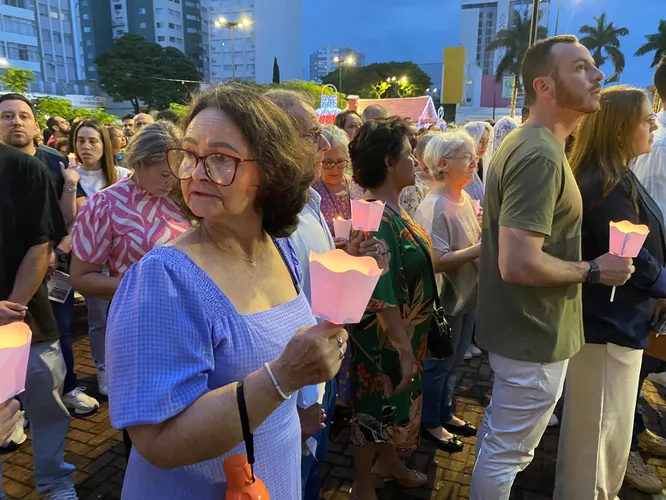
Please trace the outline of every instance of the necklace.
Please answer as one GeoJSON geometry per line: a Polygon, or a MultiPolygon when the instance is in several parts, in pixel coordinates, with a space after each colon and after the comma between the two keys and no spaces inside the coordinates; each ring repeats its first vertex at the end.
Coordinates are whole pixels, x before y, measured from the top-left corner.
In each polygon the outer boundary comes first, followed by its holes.
{"type": "Polygon", "coordinates": [[[201,227],[210,241],[211,241],[216,248],[230,254],[240,258],[245,262],[249,264],[254,268],[256,267],[257,261],[262,254],[267,245],[268,238],[267,240],[265,233],[262,232],[263,239],[261,247],[254,258],[249,257],[248,255],[243,252],[238,252],[228,245],[220,242],[215,241],[210,234],[202,222],[201,227]]]}

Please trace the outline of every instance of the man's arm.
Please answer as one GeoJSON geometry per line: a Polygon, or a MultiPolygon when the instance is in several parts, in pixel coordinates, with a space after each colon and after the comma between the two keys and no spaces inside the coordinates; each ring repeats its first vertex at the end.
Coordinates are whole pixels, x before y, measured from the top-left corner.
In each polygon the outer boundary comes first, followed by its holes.
{"type": "Polygon", "coordinates": [[[544,235],[539,233],[503,226],[499,227],[499,254],[498,263],[501,276],[505,282],[519,284],[527,286],[556,286],[586,282],[591,268],[588,262],[569,262],[561,260],[548,254],[543,251],[544,235]]]}
{"type": "Polygon", "coordinates": [[[33,246],[28,250],[21,263],[17,272],[12,291],[8,298],[9,301],[25,305],[27,304],[36,292],[43,280],[47,270],[48,264],[48,258],[49,242],[33,246]]]}

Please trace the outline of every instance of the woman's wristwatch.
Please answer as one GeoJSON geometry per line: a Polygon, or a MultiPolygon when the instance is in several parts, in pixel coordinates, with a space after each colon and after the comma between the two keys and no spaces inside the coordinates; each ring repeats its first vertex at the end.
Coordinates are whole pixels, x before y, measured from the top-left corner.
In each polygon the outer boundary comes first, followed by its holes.
{"type": "Polygon", "coordinates": [[[590,266],[590,270],[588,276],[587,283],[592,284],[599,284],[601,281],[601,272],[596,262],[594,261],[587,261],[590,266]]]}

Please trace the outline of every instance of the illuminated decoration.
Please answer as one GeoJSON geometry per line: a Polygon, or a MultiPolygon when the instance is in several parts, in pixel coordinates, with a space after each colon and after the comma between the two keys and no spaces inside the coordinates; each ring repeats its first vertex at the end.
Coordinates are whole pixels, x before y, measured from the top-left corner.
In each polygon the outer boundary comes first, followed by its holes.
{"type": "Polygon", "coordinates": [[[321,107],[316,110],[320,123],[327,125],[334,125],[336,116],[343,111],[338,106],[338,98],[337,89],[332,85],[327,85],[322,89],[321,102],[321,107]],[[324,94],[324,89],[330,86],[335,90],[336,94],[324,94]]]}

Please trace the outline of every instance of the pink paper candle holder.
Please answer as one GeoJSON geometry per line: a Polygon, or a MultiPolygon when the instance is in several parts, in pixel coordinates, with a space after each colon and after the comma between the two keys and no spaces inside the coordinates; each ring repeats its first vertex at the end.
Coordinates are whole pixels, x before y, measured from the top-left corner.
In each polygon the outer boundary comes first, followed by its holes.
{"type": "Polygon", "coordinates": [[[31,331],[27,324],[23,322],[15,322],[6,325],[0,326],[0,402],[3,402],[11,398],[24,391],[26,378],[31,339],[31,331]]]}
{"type": "Polygon", "coordinates": [[[353,257],[341,250],[337,249],[324,253],[318,254],[313,252],[309,253],[310,269],[312,310],[314,315],[338,325],[360,322],[364,312],[382,272],[373,258],[369,257],[353,257]]]}
{"type": "Polygon", "coordinates": [[[343,219],[342,217],[338,217],[333,219],[334,227],[334,234],[335,238],[342,238],[346,241],[348,241],[350,237],[350,233],[352,228],[352,219],[343,219]]]}
{"type": "MultiPolygon", "coordinates": [[[[609,252],[614,255],[626,258],[633,258],[637,257],[650,231],[647,225],[636,225],[626,220],[619,222],[610,222],[609,226],[609,252]]],[[[613,285],[610,298],[610,302],[614,302],[616,287],[613,285]]]]}
{"type": "Polygon", "coordinates": [[[384,211],[384,203],[380,201],[375,201],[369,202],[365,200],[352,200],[351,204],[352,222],[353,229],[365,231],[374,232],[378,230],[381,223],[382,216],[384,211]]]}

